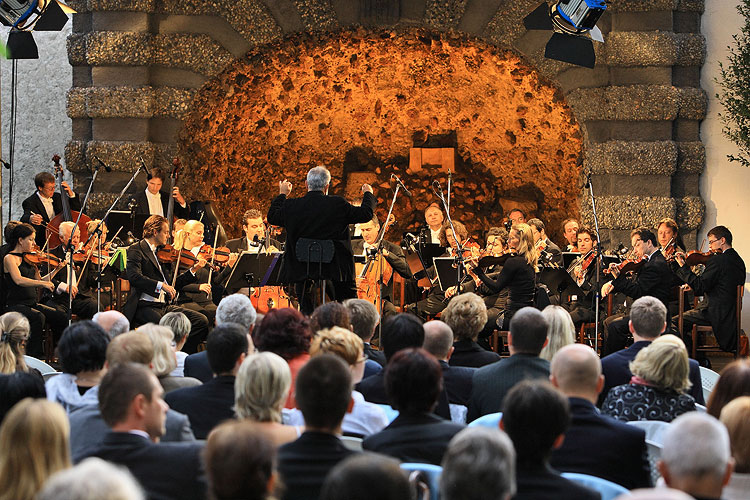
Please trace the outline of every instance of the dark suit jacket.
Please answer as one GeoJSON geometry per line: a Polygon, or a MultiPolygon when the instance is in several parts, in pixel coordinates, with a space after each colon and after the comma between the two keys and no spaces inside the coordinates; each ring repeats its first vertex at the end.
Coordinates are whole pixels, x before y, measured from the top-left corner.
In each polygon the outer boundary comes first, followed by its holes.
{"type": "Polygon", "coordinates": [[[579,398],[569,398],[571,414],[571,425],[566,432],[562,446],[552,452],[550,464],[554,469],[565,472],[574,472],[596,476],[619,484],[630,490],[637,488],[647,488],[651,486],[649,465],[645,440],[645,431],[600,414],[597,408],[587,400],[579,398]]]}
{"type": "Polygon", "coordinates": [[[386,362],[385,356],[383,351],[373,349],[369,342],[364,342],[364,352],[368,357],[368,359],[373,360],[383,367],[385,366],[386,362]]]}
{"type": "Polygon", "coordinates": [[[686,266],[677,269],[676,274],[694,290],[696,296],[703,295],[708,296],[707,314],[713,330],[722,349],[726,351],[732,351],[736,349],[737,336],[736,303],[736,287],[745,283],[746,270],[744,262],[734,249],[730,249],[709,259],[703,272],[700,276],[696,275],[686,266]]]}
{"type": "Polygon", "coordinates": [[[667,320],[669,323],[669,304],[671,297],[671,293],[673,276],[670,268],[660,250],[656,250],[651,256],[649,260],[641,267],[634,277],[627,278],[624,273],[620,273],[618,277],[612,281],[614,288],[614,292],[620,292],[634,299],[647,295],[657,297],[667,308],[667,320]]]}
{"type": "Polygon", "coordinates": [[[141,436],[124,432],[109,432],[104,438],[102,445],[87,456],[95,456],[113,463],[127,467],[143,487],[149,499],[157,500],[164,499],[189,499],[204,500],[206,493],[206,482],[201,457],[204,446],[203,442],[163,443],[156,444],[141,436]]]}
{"type": "Polygon", "coordinates": [[[440,363],[442,370],[444,388],[447,394],[450,403],[468,406],[472,390],[472,378],[477,369],[473,368],[458,366],[450,366],[449,363],[441,360],[440,363]]]}
{"type": "Polygon", "coordinates": [[[548,379],[550,366],[548,361],[533,355],[519,353],[498,362],[478,369],[474,375],[471,400],[468,409],[467,421],[470,422],[483,415],[502,411],[502,404],[505,396],[519,381],[530,379],[548,379]]]}
{"type": "Polygon", "coordinates": [[[195,378],[205,383],[212,379],[214,375],[208,361],[207,352],[206,350],[186,356],[184,367],[184,376],[195,378]]]}
{"type": "Polygon", "coordinates": [[[339,462],[356,453],[345,446],[337,436],[320,432],[306,431],[295,441],[284,445],[279,448],[278,459],[278,467],[285,490],[283,500],[317,500],[322,486],[328,472],[336,466],[339,462]]]}
{"type": "MultiPolygon", "coordinates": [[[[241,238],[233,239],[227,241],[226,246],[231,252],[236,253],[249,250],[247,238],[244,234],[241,238]]],[[[277,249],[281,249],[282,245],[279,241],[272,239],[269,240],[270,245],[276,247],[277,249]]]]}
{"type": "Polygon", "coordinates": [[[460,340],[454,343],[454,351],[449,360],[450,366],[461,366],[478,368],[499,361],[502,357],[494,352],[483,349],[480,345],[475,342],[468,340],[460,340]]]}
{"type": "MultiPolygon", "coordinates": [[[[361,393],[366,401],[377,404],[391,404],[387,396],[385,386],[385,368],[380,371],[362,380],[355,386],[355,390],[361,393]]],[[[435,408],[434,413],[443,418],[450,420],[451,416],[450,411],[450,406],[446,390],[444,389],[439,395],[437,407],[435,408]]]]}
{"type": "Polygon", "coordinates": [[[364,439],[363,449],[385,454],[396,458],[404,462],[429,463],[436,465],[440,465],[445,451],[452,437],[466,427],[444,420],[432,414],[425,413],[413,415],[400,415],[383,430],[364,439]]]}
{"type": "MultiPolygon", "coordinates": [[[[608,355],[601,360],[602,368],[602,372],[605,377],[605,381],[603,389],[599,397],[599,407],[605,399],[610,389],[617,386],[626,384],[630,381],[632,374],[629,367],[629,363],[634,360],[638,352],[650,344],[650,341],[639,341],[627,348],[608,355]]],[[[698,404],[705,405],[699,365],[696,360],[689,359],[689,378],[692,385],[689,392],[698,404]]]]}
{"type": "Polygon", "coordinates": [[[559,246],[558,246],[548,238],[545,241],[546,247],[545,251],[550,254],[551,254],[552,258],[552,262],[559,265],[563,264],[562,252],[559,246]]]}
{"type": "MultiPolygon", "coordinates": [[[[46,237],[46,225],[50,221],[45,208],[36,191],[22,202],[23,213],[21,217],[21,222],[30,223],[30,218],[33,213],[43,216],[43,224],[39,225],[34,225],[36,232],[35,238],[37,245],[41,248],[45,245],[46,237]]],[[[62,200],[60,192],[55,192],[52,197],[54,214],[56,215],[62,212],[62,200]]],[[[81,204],[79,195],[70,199],[70,204],[71,210],[80,210],[81,204]]]]}
{"type": "Polygon", "coordinates": [[[517,465],[516,477],[517,493],[511,500],[601,500],[601,495],[595,491],[578,484],[563,477],[546,465],[532,467],[517,465]]]}
{"type": "Polygon", "coordinates": [[[197,439],[206,439],[210,431],[222,421],[234,419],[235,415],[233,408],[234,402],[234,376],[218,376],[199,386],[183,388],[171,392],[165,395],[164,399],[172,409],[188,416],[195,435],[197,439]]]}
{"type": "MultiPolygon", "coordinates": [[[[366,222],[372,219],[377,200],[372,193],[364,193],[361,207],[353,206],[342,197],[325,195],[322,191],[309,191],[301,198],[287,198],[285,194],[277,196],[272,202],[267,215],[268,223],[286,228],[287,234],[287,243],[279,279],[284,282],[297,282],[303,280],[307,273],[307,263],[297,260],[296,244],[300,237],[321,240],[334,240],[334,255],[331,263],[322,265],[322,276],[333,281],[349,281],[354,279],[354,268],[349,231],[349,224],[366,222]]],[[[310,263],[310,274],[317,274],[318,266],[310,263]]]]}
{"type": "MultiPolygon", "coordinates": [[[[136,202],[135,208],[133,209],[136,214],[150,214],[148,200],[144,189],[134,194],[133,198],[136,202]]],[[[174,204],[174,217],[188,219],[190,218],[190,209],[188,204],[183,208],[175,199],[174,204]]],[[[164,213],[160,214],[166,218],[170,196],[166,191],[160,191],[162,206],[164,213]]]]}

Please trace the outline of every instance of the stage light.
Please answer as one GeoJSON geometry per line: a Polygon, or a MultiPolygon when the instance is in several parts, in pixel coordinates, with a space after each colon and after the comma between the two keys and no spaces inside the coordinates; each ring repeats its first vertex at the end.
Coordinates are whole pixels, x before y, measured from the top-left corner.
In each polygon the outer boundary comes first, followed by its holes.
{"type": "Polygon", "coordinates": [[[31,31],[60,31],[64,27],[68,20],[67,14],[76,12],[73,9],[58,0],[0,0],[0,23],[11,27],[8,39],[6,57],[10,59],[38,59],[38,51],[31,31]]]}
{"type": "Polygon", "coordinates": [[[554,31],[545,48],[545,57],[566,62],[584,67],[593,68],[595,64],[595,54],[592,41],[603,42],[603,37],[596,23],[607,8],[605,0],[558,0],[551,7],[546,2],[539,5],[534,11],[524,18],[524,25],[529,30],[549,30],[554,31]]]}

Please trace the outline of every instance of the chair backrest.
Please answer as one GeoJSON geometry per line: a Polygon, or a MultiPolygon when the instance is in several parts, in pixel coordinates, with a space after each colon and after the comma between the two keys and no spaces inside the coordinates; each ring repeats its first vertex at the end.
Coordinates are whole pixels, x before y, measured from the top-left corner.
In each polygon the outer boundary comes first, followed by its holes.
{"type": "Polygon", "coordinates": [[[377,406],[383,409],[385,413],[389,423],[390,423],[399,415],[399,411],[395,409],[389,405],[385,404],[377,404],[377,406]]]}
{"type": "Polygon", "coordinates": [[[594,476],[577,473],[563,472],[562,476],[570,480],[599,492],[602,500],[612,500],[621,495],[629,496],[629,492],[626,488],[613,482],[594,476]]]}
{"type": "Polygon", "coordinates": [[[707,407],[703,405],[696,403],[695,404],[696,412],[707,413],[707,407]]]}
{"type": "Polygon", "coordinates": [[[449,407],[450,407],[451,421],[455,423],[466,424],[468,409],[465,405],[454,404],[450,404],[449,407]]]}
{"type": "Polygon", "coordinates": [[[641,428],[646,432],[646,440],[651,441],[659,445],[663,444],[663,435],[669,426],[669,423],[661,421],[629,421],[628,424],[641,428]]]}
{"type": "Polygon", "coordinates": [[[499,423],[502,417],[502,412],[498,412],[485,415],[481,416],[467,425],[470,427],[477,426],[481,426],[495,429],[499,429],[499,423]]]}
{"type": "MultiPolygon", "coordinates": [[[[427,485],[429,488],[429,500],[438,500],[440,490],[439,485],[442,472],[442,467],[433,464],[413,463],[402,463],[400,465],[401,469],[410,473],[418,472],[422,474],[427,480],[427,485]]],[[[410,483],[412,479],[417,480],[419,476],[414,476],[410,474],[410,483]]]]}
{"type": "Polygon", "coordinates": [[[45,362],[37,358],[26,355],[24,355],[24,359],[27,365],[31,368],[36,368],[43,376],[47,373],[55,372],[56,370],[51,366],[45,362]]]}
{"type": "Polygon", "coordinates": [[[720,376],[718,373],[706,367],[700,366],[700,371],[702,390],[703,388],[704,401],[708,402],[710,395],[718,380],[720,376]]]}
{"type": "Polygon", "coordinates": [[[652,441],[646,440],[648,458],[650,473],[652,484],[656,485],[658,480],[660,477],[660,473],[658,469],[658,463],[661,458],[661,454],[662,446],[652,441]]]}
{"type": "Polygon", "coordinates": [[[345,435],[340,437],[341,440],[346,447],[351,450],[356,451],[362,451],[362,438],[351,436],[347,436],[345,435]]]}
{"type": "Polygon", "coordinates": [[[45,382],[47,381],[54,376],[60,375],[63,372],[52,371],[54,372],[49,372],[45,373],[42,375],[45,382]]]}

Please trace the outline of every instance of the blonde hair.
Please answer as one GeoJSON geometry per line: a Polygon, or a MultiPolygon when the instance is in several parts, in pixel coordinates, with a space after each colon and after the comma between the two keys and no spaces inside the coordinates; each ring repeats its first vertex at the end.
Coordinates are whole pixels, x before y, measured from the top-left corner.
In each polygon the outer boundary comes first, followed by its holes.
{"type": "Polygon", "coordinates": [[[235,394],[235,412],[239,418],[255,420],[261,422],[275,422],[280,423],[282,419],[282,408],[287,398],[291,385],[291,373],[287,362],[276,354],[268,352],[259,352],[246,357],[239,369],[234,386],[235,394]]]}
{"type": "Polygon", "coordinates": [[[547,319],[548,325],[547,333],[548,343],[541,351],[539,357],[551,361],[554,355],[563,347],[575,343],[575,326],[569,313],[563,307],[556,305],[549,305],[542,311],[542,315],[547,319]]]}
{"type": "Polygon", "coordinates": [[[452,329],[455,339],[460,340],[470,340],[475,341],[487,322],[487,310],[484,301],[476,294],[470,292],[459,295],[452,299],[446,308],[441,314],[441,320],[444,322],[452,329]]]}
{"type": "Polygon", "coordinates": [[[750,473],[750,396],[741,396],[730,401],[721,411],[720,420],[727,428],[729,435],[732,455],[735,461],[735,472],[740,473],[750,473]]]}
{"type": "Polygon", "coordinates": [[[173,333],[171,329],[165,326],[160,326],[153,323],[148,323],[136,329],[136,333],[148,335],[153,345],[152,371],[158,377],[166,376],[176,368],[177,364],[175,352],[172,347],[173,337],[173,333]]]}
{"type": "Polygon", "coordinates": [[[536,269],[537,267],[538,254],[534,242],[533,233],[530,226],[526,222],[512,225],[511,231],[517,231],[519,238],[519,244],[515,251],[526,259],[527,263],[536,269]]]}
{"type": "Polygon", "coordinates": [[[629,365],[632,373],[648,382],[663,391],[674,391],[682,394],[693,385],[689,380],[689,363],[686,349],[683,341],[674,335],[669,334],[658,337],[648,346],[640,351],[629,365]]]}
{"type": "Polygon", "coordinates": [[[24,358],[25,351],[23,343],[29,338],[30,327],[28,319],[20,313],[16,312],[9,312],[0,316],[0,373],[5,374],[11,374],[17,371],[28,371],[24,358]]]}
{"type": "Polygon", "coordinates": [[[184,249],[187,240],[188,234],[193,232],[200,228],[205,228],[202,222],[195,220],[190,220],[185,223],[184,227],[176,232],[174,240],[174,248],[178,250],[184,249]]]}
{"type": "Polygon", "coordinates": [[[330,328],[321,330],[317,332],[311,343],[310,352],[311,357],[322,354],[333,354],[344,360],[350,366],[355,365],[359,360],[363,352],[364,346],[362,339],[352,332],[342,327],[335,326],[330,328]]]}
{"type": "Polygon", "coordinates": [[[55,473],[71,466],[69,446],[69,423],[64,409],[58,404],[47,400],[26,398],[14,406],[6,416],[0,428],[0,500],[32,500],[49,477],[55,473]]]}

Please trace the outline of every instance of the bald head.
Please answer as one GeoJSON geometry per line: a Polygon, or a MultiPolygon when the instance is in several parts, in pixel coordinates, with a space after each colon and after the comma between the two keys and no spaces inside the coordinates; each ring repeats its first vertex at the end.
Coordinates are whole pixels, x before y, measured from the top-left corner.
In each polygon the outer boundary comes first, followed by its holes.
{"type": "Polygon", "coordinates": [[[553,384],[569,397],[581,397],[595,401],[602,387],[603,379],[601,372],[601,363],[597,355],[590,347],[580,344],[570,344],[560,349],[554,356],[551,362],[550,373],[550,379],[553,384]]]}
{"type": "Polygon", "coordinates": [[[130,324],[127,318],[121,312],[114,310],[109,310],[107,311],[103,311],[96,313],[93,317],[93,321],[100,325],[112,337],[128,332],[130,329],[130,324]]]}
{"type": "Polygon", "coordinates": [[[439,360],[447,360],[451,351],[453,345],[454,337],[453,332],[450,326],[440,320],[427,321],[423,326],[424,330],[424,335],[423,348],[439,360]]]}

